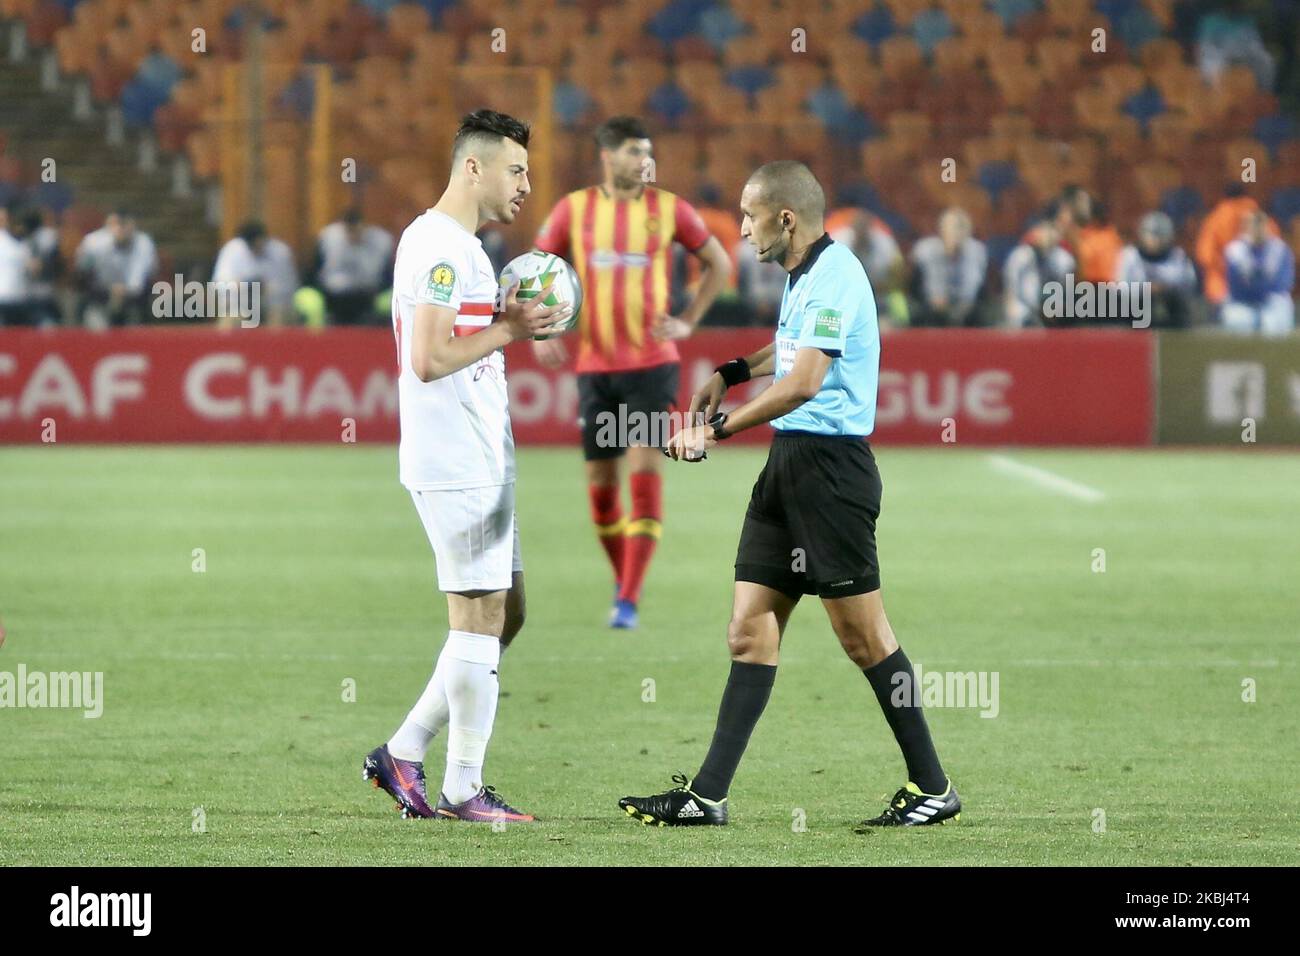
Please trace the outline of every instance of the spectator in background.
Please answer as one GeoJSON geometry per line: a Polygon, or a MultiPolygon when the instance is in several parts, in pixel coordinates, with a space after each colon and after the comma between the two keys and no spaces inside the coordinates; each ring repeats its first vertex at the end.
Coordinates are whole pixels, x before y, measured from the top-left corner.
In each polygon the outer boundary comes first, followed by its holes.
{"type": "Polygon", "coordinates": [[[12,227],[17,216],[17,209],[0,207],[0,327],[28,324],[27,291],[29,271],[29,252],[22,240],[12,232],[12,227]]]}
{"type": "Polygon", "coordinates": [[[1068,253],[1077,260],[1079,258],[1080,234],[1082,227],[1093,219],[1093,199],[1087,190],[1076,184],[1070,184],[1063,187],[1059,198],[1048,205],[1048,215],[1052,220],[1059,236],[1059,241],[1068,253]]]}
{"type": "Polygon", "coordinates": [[[971,236],[972,224],[968,214],[957,208],[950,208],[939,217],[938,234],[921,239],[913,248],[911,258],[916,278],[916,294],[921,305],[911,319],[912,326],[958,326],[974,324],[979,296],[984,284],[988,265],[988,256],[984,244],[971,236]]]}
{"type": "Polygon", "coordinates": [[[27,298],[30,322],[38,327],[59,324],[61,320],[61,310],[55,285],[64,270],[57,229],[47,224],[40,210],[32,208],[21,216],[22,226],[21,238],[29,250],[27,298]]]}
{"type": "Polygon", "coordinates": [[[1252,198],[1245,195],[1244,184],[1230,181],[1224,189],[1224,198],[1211,210],[1202,223],[1196,240],[1195,259],[1201,270],[1204,295],[1213,306],[1223,304],[1228,292],[1226,265],[1224,255],[1225,248],[1240,235],[1247,215],[1259,209],[1258,203],[1252,198]]]}
{"type": "MultiPolygon", "coordinates": [[[[278,326],[286,323],[291,315],[292,300],[299,284],[298,273],[291,249],[283,241],[268,236],[265,225],[257,220],[250,220],[242,225],[236,235],[221,248],[214,267],[212,281],[222,283],[259,283],[258,301],[261,313],[257,318],[258,323],[278,326]]],[[[240,323],[241,317],[233,314],[219,317],[221,327],[230,327],[240,323]]]]}
{"type": "Polygon", "coordinates": [[[737,261],[737,288],[740,296],[754,311],[755,325],[769,325],[774,323],[778,315],[787,277],[786,271],[776,262],[759,262],[755,248],[751,243],[742,241],[735,249],[734,256],[737,261]]]}
{"type": "Polygon", "coordinates": [[[1192,303],[1196,292],[1196,274],[1190,257],[1174,243],[1175,228],[1169,216],[1162,212],[1150,212],[1139,223],[1136,243],[1125,246],[1119,258],[1118,280],[1126,283],[1143,282],[1150,283],[1151,290],[1152,328],[1185,328],[1191,324],[1192,303]]]}
{"type": "Polygon", "coordinates": [[[1025,238],[1008,256],[1003,271],[1004,295],[1004,318],[1007,325],[1014,328],[1034,327],[1044,325],[1043,304],[1045,294],[1044,287],[1048,282],[1065,283],[1067,274],[1075,268],[1074,257],[1062,247],[1060,234],[1055,221],[1056,208],[1029,230],[1025,238]]]}
{"type": "Polygon", "coordinates": [[[75,256],[76,270],[86,298],[82,317],[89,327],[102,328],[112,325],[139,324],[147,314],[150,282],[159,265],[155,244],[147,234],[137,229],[134,217],[124,210],[116,210],[107,216],[103,227],[90,233],[82,241],[75,256]]]}
{"type": "Polygon", "coordinates": [[[341,219],[326,226],[318,237],[315,269],[316,283],[324,293],[326,309],[331,321],[340,324],[389,324],[390,316],[377,316],[375,301],[377,295],[392,284],[394,242],[392,234],[377,226],[365,224],[359,209],[351,208],[346,211],[341,219]]]}
{"type": "Polygon", "coordinates": [[[1263,43],[1258,27],[1240,0],[1222,0],[1214,5],[1221,8],[1204,16],[1198,24],[1196,42],[1198,68],[1206,82],[1213,85],[1227,68],[1235,64],[1243,64],[1251,69],[1260,88],[1266,90],[1272,89],[1275,72],[1275,61],[1263,43]]]}
{"type": "MultiPolygon", "coordinates": [[[[732,271],[728,278],[722,294],[734,293],[737,287],[738,258],[737,251],[741,243],[738,219],[735,211],[722,209],[719,191],[715,186],[707,184],[699,189],[696,211],[711,234],[716,237],[730,256],[732,271]]],[[[702,270],[699,258],[692,255],[685,255],[686,277],[685,286],[693,292],[698,285],[702,270]]]]}
{"type": "Polygon", "coordinates": [[[1220,313],[1224,328],[1236,332],[1261,332],[1267,335],[1287,334],[1295,328],[1294,303],[1291,297],[1295,276],[1295,258],[1291,250],[1283,240],[1269,233],[1269,219],[1261,210],[1247,215],[1241,236],[1229,243],[1225,251],[1228,287],[1228,296],[1220,313]]]}
{"type": "Polygon", "coordinates": [[[837,210],[827,217],[826,230],[833,240],[848,246],[862,263],[875,294],[879,318],[906,324],[907,310],[903,289],[905,282],[906,263],[898,244],[888,226],[877,216],[863,209],[850,208],[837,210]]]}
{"type": "Polygon", "coordinates": [[[1082,212],[1076,207],[1074,215],[1078,223],[1074,248],[1078,271],[1076,281],[1095,283],[1113,283],[1118,277],[1119,257],[1125,245],[1117,229],[1106,221],[1105,209],[1102,203],[1089,198],[1086,210],[1082,212]]]}

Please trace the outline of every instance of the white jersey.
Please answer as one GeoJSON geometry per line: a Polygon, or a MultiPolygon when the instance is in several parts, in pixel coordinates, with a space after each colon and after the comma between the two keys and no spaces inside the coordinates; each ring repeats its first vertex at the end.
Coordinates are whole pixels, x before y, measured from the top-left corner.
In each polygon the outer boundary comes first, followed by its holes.
{"type": "Polygon", "coordinates": [[[498,281],[480,240],[447,215],[430,208],[404,230],[396,254],[392,311],[400,368],[398,383],[400,424],[399,473],[401,484],[412,490],[461,489],[505,484],[515,481],[514,445],[509,415],[503,351],[498,349],[475,364],[429,383],[421,382],[411,367],[411,333],[417,302],[456,309],[455,336],[478,333],[492,322],[498,281]]]}

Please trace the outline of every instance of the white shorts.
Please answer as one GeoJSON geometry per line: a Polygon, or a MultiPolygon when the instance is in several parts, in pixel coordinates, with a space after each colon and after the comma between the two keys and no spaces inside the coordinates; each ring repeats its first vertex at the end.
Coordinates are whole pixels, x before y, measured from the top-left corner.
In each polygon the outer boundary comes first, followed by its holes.
{"type": "Polygon", "coordinates": [[[444,592],[511,589],[513,574],[523,570],[515,511],[515,487],[511,483],[468,489],[420,491],[410,492],[435,554],[439,589],[444,592]]]}

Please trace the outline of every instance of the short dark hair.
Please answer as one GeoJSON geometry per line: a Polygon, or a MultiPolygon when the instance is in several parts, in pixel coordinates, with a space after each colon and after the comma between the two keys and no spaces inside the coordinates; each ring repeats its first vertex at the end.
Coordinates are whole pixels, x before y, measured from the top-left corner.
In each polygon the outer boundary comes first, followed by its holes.
{"type": "Polygon", "coordinates": [[[601,149],[616,149],[627,139],[647,139],[651,136],[644,124],[638,117],[627,115],[619,115],[608,119],[596,128],[593,138],[601,149]]]}
{"type": "Polygon", "coordinates": [[[825,197],[823,189],[813,173],[804,163],[796,160],[777,160],[762,165],[751,174],[747,182],[759,186],[759,202],[770,208],[789,208],[799,215],[815,221],[822,221],[825,213],[825,197]]]}
{"type": "Polygon", "coordinates": [[[251,219],[244,222],[239,228],[236,235],[250,245],[267,235],[267,231],[264,223],[259,220],[251,219]]]}
{"type": "Polygon", "coordinates": [[[467,148],[499,144],[500,139],[510,139],[527,150],[531,133],[529,125],[506,114],[482,108],[463,117],[453,142],[452,154],[453,162],[457,161],[467,148]]]}

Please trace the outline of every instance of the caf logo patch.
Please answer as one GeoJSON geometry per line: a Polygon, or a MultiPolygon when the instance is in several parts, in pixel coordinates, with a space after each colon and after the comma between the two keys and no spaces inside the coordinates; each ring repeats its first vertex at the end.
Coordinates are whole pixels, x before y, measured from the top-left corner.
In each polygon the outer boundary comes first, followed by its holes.
{"type": "Polygon", "coordinates": [[[449,302],[453,291],[455,280],[455,272],[450,263],[445,262],[435,265],[429,274],[427,290],[430,295],[443,302],[449,302]]]}

